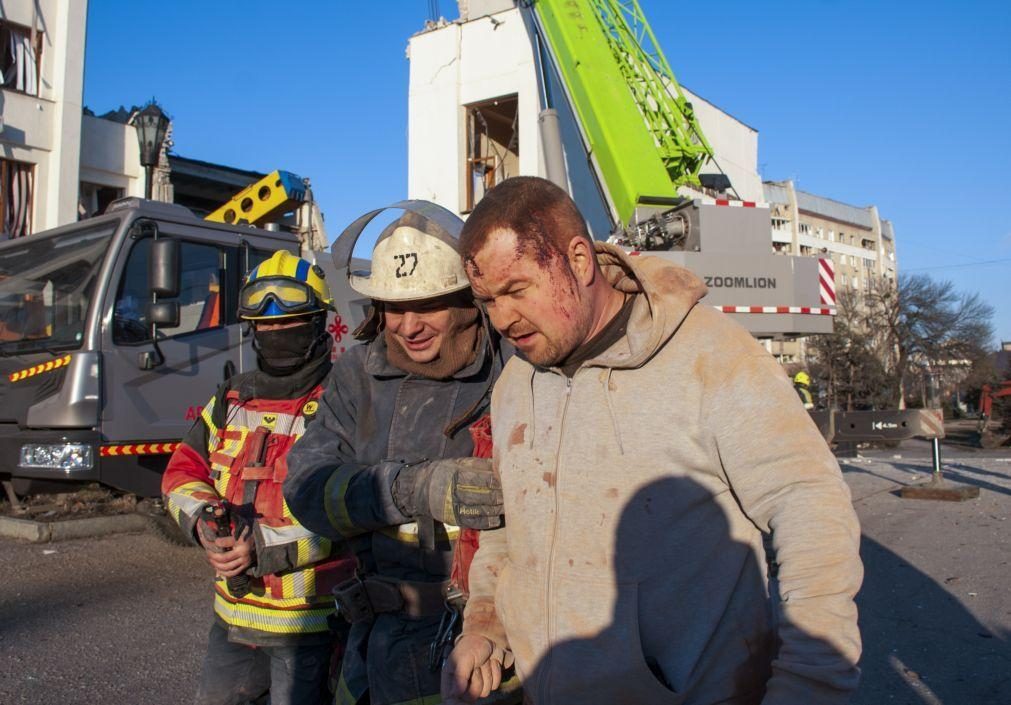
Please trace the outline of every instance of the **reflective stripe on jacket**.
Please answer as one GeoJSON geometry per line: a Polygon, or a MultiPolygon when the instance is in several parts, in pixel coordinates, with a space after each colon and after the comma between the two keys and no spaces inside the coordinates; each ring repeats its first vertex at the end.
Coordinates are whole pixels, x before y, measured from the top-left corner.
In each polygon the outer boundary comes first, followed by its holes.
{"type": "Polygon", "coordinates": [[[173,455],[161,483],[169,513],[191,538],[204,505],[223,497],[237,514],[255,517],[253,536],[256,547],[256,561],[249,574],[252,578],[252,592],[240,598],[229,592],[226,579],[215,579],[215,614],[231,627],[244,631],[253,642],[258,632],[277,636],[327,632],[327,618],[334,610],[331,592],[334,586],[354,574],[354,559],[343,542],[335,542],[310,532],[293,517],[280,491],[287,472],[287,455],[293,444],[304,434],[307,422],[315,415],[323,389],[319,383],[296,399],[244,398],[237,387],[241,387],[243,374],[209,401],[196,424],[173,455]],[[252,455],[257,428],[265,437],[261,465],[252,455]]]}
{"type": "MultiPolygon", "coordinates": [[[[315,420],[289,457],[290,472],[285,483],[285,496],[297,518],[314,531],[335,540],[347,538],[354,547],[365,572],[402,580],[440,582],[449,579],[457,530],[435,523],[434,545],[420,545],[418,523],[401,513],[393,500],[392,485],[405,462],[470,457],[475,447],[467,426],[486,412],[491,388],[503,365],[499,347],[483,346],[474,361],[447,380],[434,380],[408,374],[388,362],[383,335],[368,344],[352,348],[336,362],[315,420]]],[[[413,620],[395,612],[378,615],[373,622],[359,622],[352,626],[335,703],[356,703],[367,690],[372,705],[439,702],[439,673],[428,668],[429,648],[438,631],[442,614],[413,620]]]]}

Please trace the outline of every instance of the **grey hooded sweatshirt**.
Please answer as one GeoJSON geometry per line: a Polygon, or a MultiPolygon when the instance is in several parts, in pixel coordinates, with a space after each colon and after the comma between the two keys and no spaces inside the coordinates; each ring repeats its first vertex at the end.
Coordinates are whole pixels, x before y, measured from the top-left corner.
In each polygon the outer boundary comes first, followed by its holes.
{"type": "Polygon", "coordinates": [[[844,703],[857,684],[860,643],[854,597],[862,581],[858,523],[837,463],[775,360],[741,326],[699,301],[706,289],[690,271],[652,256],[630,257],[616,247],[597,243],[598,262],[614,288],[636,295],[626,336],[600,356],[584,363],[571,378],[513,357],[495,387],[492,403],[494,460],[504,485],[506,528],[483,533],[470,575],[471,595],[463,631],[485,635],[513,655],[527,695],[534,703],[673,705],[844,703]],[[763,534],[770,535],[778,566],[778,595],[770,596],[763,534]]]}

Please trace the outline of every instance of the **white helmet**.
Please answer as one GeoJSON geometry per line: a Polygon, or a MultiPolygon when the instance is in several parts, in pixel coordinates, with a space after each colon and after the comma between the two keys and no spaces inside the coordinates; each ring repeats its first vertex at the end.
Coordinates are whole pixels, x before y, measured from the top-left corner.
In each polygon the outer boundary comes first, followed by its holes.
{"type": "MultiPolygon", "coordinates": [[[[378,239],[372,253],[371,272],[356,271],[348,273],[350,286],[357,292],[375,300],[392,302],[431,299],[467,289],[469,285],[458,250],[458,235],[463,222],[455,215],[435,204],[417,201],[396,203],[393,207],[404,208],[405,213],[385,229],[378,239]]],[[[333,251],[336,265],[347,267],[347,260],[340,262],[335,260],[349,254],[362,230],[372,218],[384,209],[364,215],[349,227],[334,244],[333,251]]]]}

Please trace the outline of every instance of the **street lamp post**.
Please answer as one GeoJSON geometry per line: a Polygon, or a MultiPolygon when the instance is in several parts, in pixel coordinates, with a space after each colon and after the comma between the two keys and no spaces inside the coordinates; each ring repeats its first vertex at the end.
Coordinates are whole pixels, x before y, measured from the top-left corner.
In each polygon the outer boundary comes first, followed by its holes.
{"type": "Polygon", "coordinates": [[[140,153],[140,163],[145,169],[145,199],[151,199],[152,193],[152,168],[158,164],[160,153],[170,121],[169,118],[153,99],[145,108],[134,115],[133,123],[137,131],[140,153]]]}

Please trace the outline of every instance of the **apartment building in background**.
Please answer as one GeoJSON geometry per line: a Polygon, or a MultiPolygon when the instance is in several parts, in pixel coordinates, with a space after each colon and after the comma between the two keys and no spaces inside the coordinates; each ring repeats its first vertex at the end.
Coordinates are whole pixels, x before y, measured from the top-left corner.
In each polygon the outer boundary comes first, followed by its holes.
{"type": "Polygon", "coordinates": [[[876,206],[859,207],[796,189],[793,182],[789,180],[781,182],[763,182],[765,200],[771,208],[773,250],[786,254],[830,257],[835,264],[837,290],[866,291],[875,276],[895,281],[896,274],[896,255],[894,231],[890,221],[881,219],[876,206]]]}
{"type": "MultiPolygon", "coordinates": [[[[763,182],[764,198],[770,207],[772,247],[774,251],[785,254],[829,258],[833,262],[836,296],[848,292],[859,295],[865,294],[878,278],[896,284],[897,272],[895,234],[892,222],[881,218],[876,206],[856,206],[797,189],[792,180],[763,182]]],[[[771,351],[783,363],[805,362],[805,340],[795,341],[773,341],[771,351]]]]}

